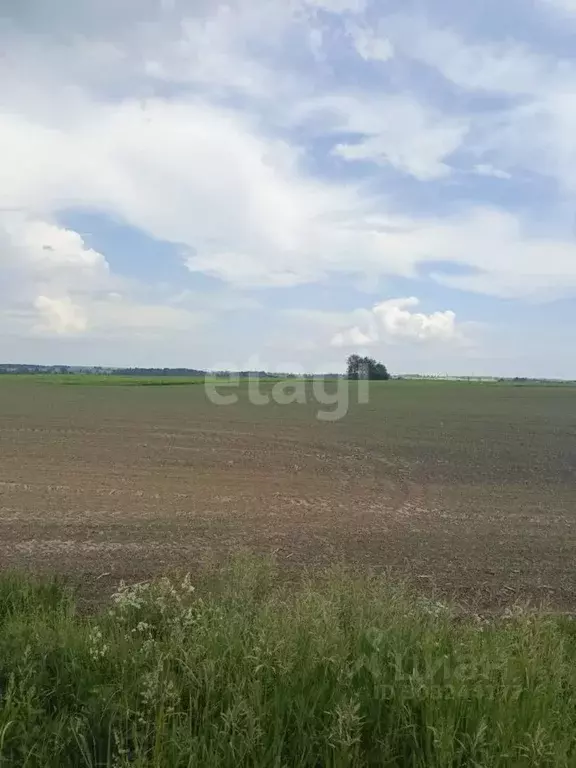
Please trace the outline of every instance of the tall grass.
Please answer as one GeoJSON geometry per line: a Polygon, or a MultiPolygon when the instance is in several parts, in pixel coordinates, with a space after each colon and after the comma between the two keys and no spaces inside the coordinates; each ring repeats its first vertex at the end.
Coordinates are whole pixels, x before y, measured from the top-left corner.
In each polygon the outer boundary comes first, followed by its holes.
{"type": "Polygon", "coordinates": [[[188,579],[176,584],[163,579],[147,585],[122,586],[99,616],[77,615],[71,595],[63,587],[9,576],[0,580],[0,766],[74,766],[237,767],[454,766],[571,766],[576,764],[576,635],[572,621],[517,611],[492,622],[458,616],[446,605],[417,597],[380,579],[333,571],[297,585],[279,587],[272,565],[244,559],[195,590],[188,579]]]}

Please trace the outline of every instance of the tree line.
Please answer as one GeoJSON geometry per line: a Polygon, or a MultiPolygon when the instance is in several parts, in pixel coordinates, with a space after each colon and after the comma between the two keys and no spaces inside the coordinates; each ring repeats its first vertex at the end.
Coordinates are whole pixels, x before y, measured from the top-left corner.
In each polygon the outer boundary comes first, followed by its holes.
{"type": "MultiPolygon", "coordinates": [[[[11,364],[0,364],[0,374],[110,374],[122,376],[161,376],[165,377],[174,376],[200,377],[207,376],[230,376],[266,378],[292,378],[297,374],[263,371],[221,371],[208,373],[204,370],[189,368],[148,368],[144,367],[126,368],[81,367],[60,365],[11,364]]],[[[362,357],[354,353],[348,358],[346,376],[349,379],[388,380],[390,375],[385,365],[369,357],[362,357]]],[[[342,374],[330,373],[322,374],[307,374],[303,378],[339,378],[342,374]]]]}

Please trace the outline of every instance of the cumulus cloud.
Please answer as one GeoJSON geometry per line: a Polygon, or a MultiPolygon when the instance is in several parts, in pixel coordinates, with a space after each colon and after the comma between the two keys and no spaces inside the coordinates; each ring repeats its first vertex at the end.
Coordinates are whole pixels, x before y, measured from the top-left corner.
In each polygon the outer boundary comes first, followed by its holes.
{"type": "Polygon", "coordinates": [[[79,234],[52,222],[29,217],[17,212],[4,212],[0,217],[0,267],[2,271],[0,323],[23,335],[74,336],[90,334],[127,336],[136,333],[154,334],[164,331],[181,331],[194,329],[208,318],[207,310],[199,312],[176,306],[167,306],[125,295],[124,289],[134,291],[134,285],[114,276],[104,255],[87,246],[79,234]]]}
{"type": "Polygon", "coordinates": [[[32,272],[42,279],[50,279],[61,273],[73,281],[93,281],[105,279],[109,273],[108,263],[102,254],[86,246],[81,236],[77,233],[51,222],[9,211],[0,214],[0,231],[1,241],[0,258],[7,267],[11,261],[32,272]]]}
{"type": "Polygon", "coordinates": [[[58,335],[65,335],[83,332],[87,330],[88,324],[87,319],[81,307],[73,303],[70,297],[56,298],[51,298],[44,296],[38,296],[34,302],[34,306],[38,311],[42,321],[33,329],[39,332],[54,333],[58,335]]]}
{"type": "Polygon", "coordinates": [[[345,347],[368,346],[380,343],[396,341],[421,342],[441,341],[445,342],[463,339],[462,330],[457,326],[455,313],[450,310],[434,312],[430,314],[411,311],[421,303],[416,297],[385,300],[377,304],[370,310],[357,310],[355,314],[358,324],[338,332],[332,337],[331,344],[337,347],[345,347]]]}
{"type": "Polygon", "coordinates": [[[0,267],[3,279],[0,283],[0,299],[2,303],[0,319],[13,309],[19,310],[22,323],[29,328],[34,322],[34,309],[41,312],[43,317],[43,327],[62,333],[87,330],[85,320],[72,296],[111,290],[115,282],[105,258],[102,254],[86,246],[80,235],[51,221],[13,211],[0,213],[0,267]]]}

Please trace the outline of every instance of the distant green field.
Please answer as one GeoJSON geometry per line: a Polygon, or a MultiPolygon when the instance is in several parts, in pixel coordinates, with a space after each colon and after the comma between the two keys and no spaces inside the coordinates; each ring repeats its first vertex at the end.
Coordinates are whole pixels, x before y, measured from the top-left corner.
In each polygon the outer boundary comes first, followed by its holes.
{"type": "MultiPolygon", "coordinates": [[[[230,380],[225,376],[199,376],[195,377],[173,376],[132,376],[108,374],[2,374],[0,378],[0,384],[40,384],[74,386],[107,387],[111,386],[138,387],[189,386],[203,384],[207,382],[217,382],[224,386],[230,380]]],[[[268,383],[272,385],[284,379],[270,376],[261,379],[263,384],[268,383]]],[[[250,378],[244,377],[239,380],[241,384],[248,384],[250,378]]],[[[289,380],[294,381],[300,380],[295,378],[289,380]]],[[[232,378],[232,384],[237,383],[232,378]]]]}
{"type": "Polygon", "coordinates": [[[9,382],[44,383],[55,385],[100,386],[171,386],[204,384],[205,377],[154,377],[122,376],[103,374],[5,374],[0,377],[0,384],[9,382]]]}
{"type": "MultiPolygon", "coordinates": [[[[55,385],[96,386],[128,386],[139,387],[186,386],[202,384],[208,381],[224,384],[229,380],[226,376],[198,376],[194,377],[176,376],[132,376],[109,374],[48,374],[0,374],[0,383],[45,383],[55,385]]],[[[371,382],[371,387],[393,387],[397,390],[404,389],[412,391],[419,388],[442,387],[449,389],[455,388],[486,387],[576,387],[576,382],[543,380],[513,380],[493,381],[425,379],[399,379],[388,382],[371,382]]],[[[313,381],[312,377],[303,376],[288,379],[282,376],[266,376],[261,379],[262,384],[274,384],[280,381],[313,381]]],[[[325,377],[328,383],[339,380],[333,377],[325,377]]],[[[248,383],[248,377],[241,378],[240,383],[248,383]]]]}
{"type": "MultiPolygon", "coordinates": [[[[132,376],[108,374],[1,374],[0,383],[45,383],[55,385],[98,386],[181,386],[203,384],[207,381],[219,382],[225,384],[229,378],[225,376],[198,376],[194,377],[176,376],[132,376]]],[[[261,379],[264,381],[275,382],[283,379],[271,376],[261,379]]],[[[249,379],[245,377],[240,380],[247,383],[249,379]]]]}

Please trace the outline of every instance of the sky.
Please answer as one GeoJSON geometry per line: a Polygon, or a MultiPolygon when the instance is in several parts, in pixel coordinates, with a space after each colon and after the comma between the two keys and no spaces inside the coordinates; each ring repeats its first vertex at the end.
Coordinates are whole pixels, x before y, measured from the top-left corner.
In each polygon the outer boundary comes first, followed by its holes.
{"type": "Polygon", "coordinates": [[[340,371],[351,352],[383,359],[393,373],[576,377],[576,0],[208,0],[6,0],[0,18],[0,361],[49,364],[257,369],[303,372],[340,371]]]}

